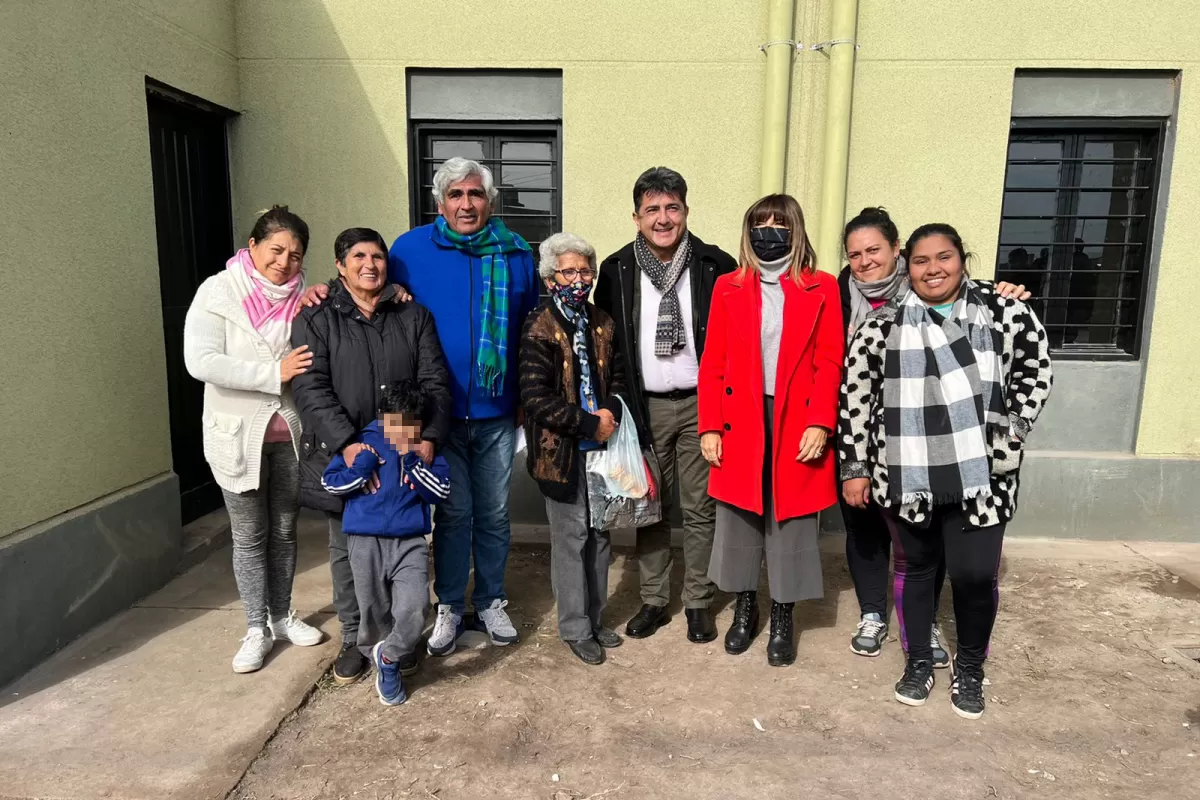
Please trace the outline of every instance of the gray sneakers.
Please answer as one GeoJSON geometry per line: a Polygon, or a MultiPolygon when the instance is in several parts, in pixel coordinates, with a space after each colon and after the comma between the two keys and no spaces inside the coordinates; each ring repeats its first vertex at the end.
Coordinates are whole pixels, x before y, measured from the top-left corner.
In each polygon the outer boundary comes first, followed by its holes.
{"type": "Polygon", "coordinates": [[[870,613],[863,616],[858,624],[856,633],[851,639],[851,651],[857,654],[868,657],[875,657],[879,655],[888,633],[888,625],[879,613],[870,613]]]}
{"type": "Polygon", "coordinates": [[[932,659],[932,664],[935,669],[947,669],[950,665],[951,659],[949,654],[942,642],[940,629],[935,623],[932,628],[931,637],[932,659]]]}

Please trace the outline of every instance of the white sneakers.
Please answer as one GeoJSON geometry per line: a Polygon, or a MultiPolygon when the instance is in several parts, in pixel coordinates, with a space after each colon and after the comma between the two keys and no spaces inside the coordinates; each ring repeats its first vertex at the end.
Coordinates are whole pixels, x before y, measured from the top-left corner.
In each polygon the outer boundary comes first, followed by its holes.
{"type": "MultiPolygon", "coordinates": [[[[464,623],[463,616],[455,612],[451,605],[439,604],[433,631],[427,643],[427,650],[430,655],[442,657],[455,653],[457,639],[464,633],[464,623]]],[[[488,608],[476,609],[476,623],[472,630],[477,630],[480,623],[485,629],[491,643],[496,646],[504,646],[518,641],[518,634],[505,609],[508,603],[504,600],[495,599],[488,608]]]]}
{"type": "Polygon", "coordinates": [[[495,599],[490,606],[477,612],[487,631],[493,645],[504,646],[518,641],[518,634],[513,624],[504,609],[508,604],[507,600],[495,599]]]}
{"type": "Polygon", "coordinates": [[[437,607],[437,615],[433,631],[427,643],[427,652],[431,655],[441,657],[448,656],[454,652],[457,638],[463,633],[463,620],[462,615],[455,613],[450,605],[440,603],[437,607]]]}
{"type": "Polygon", "coordinates": [[[272,651],[274,640],[267,628],[254,627],[249,629],[246,635],[242,640],[242,644],[232,662],[233,672],[238,673],[247,673],[256,671],[261,668],[266,657],[272,651]]]}
{"type": "Polygon", "coordinates": [[[270,621],[268,627],[251,627],[241,641],[241,645],[231,664],[235,673],[249,673],[261,669],[276,640],[286,641],[298,646],[313,646],[322,642],[325,636],[320,630],[300,620],[294,611],[290,611],[287,617],[270,621]]]}
{"type": "Polygon", "coordinates": [[[270,629],[276,639],[290,642],[298,646],[314,646],[324,641],[324,634],[318,629],[300,620],[293,609],[286,618],[270,621],[270,629]]]}

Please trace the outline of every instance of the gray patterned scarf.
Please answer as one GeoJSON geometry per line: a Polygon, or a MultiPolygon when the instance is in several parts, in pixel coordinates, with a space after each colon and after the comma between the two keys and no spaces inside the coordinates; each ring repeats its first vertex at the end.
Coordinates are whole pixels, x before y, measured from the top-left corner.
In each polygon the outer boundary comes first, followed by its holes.
{"type": "Polygon", "coordinates": [[[893,272],[888,277],[875,281],[865,282],[859,281],[851,270],[849,285],[849,291],[851,303],[850,316],[847,332],[847,343],[851,340],[872,309],[871,301],[885,301],[904,296],[909,288],[909,279],[907,265],[903,256],[899,256],[893,272]]]}
{"type": "Polygon", "coordinates": [[[690,236],[686,231],[670,263],[661,262],[650,249],[644,237],[639,231],[634,244],[635,256],[638,266],[650,279],[653,286],[662,294],[657,317],[655,344],[655,355],[668,357],[683,349],[686,344],[686,328],[677,294],[674,289],[683,271],[690,263],[691,249],[690,236]]]}

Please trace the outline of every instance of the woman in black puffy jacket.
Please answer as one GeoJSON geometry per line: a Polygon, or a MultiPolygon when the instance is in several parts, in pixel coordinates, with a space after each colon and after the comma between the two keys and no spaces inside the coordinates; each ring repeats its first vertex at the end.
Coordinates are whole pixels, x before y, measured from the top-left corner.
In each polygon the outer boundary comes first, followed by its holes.
{"type": "Polygon", "coordinates": [[[367,663],[356,648],[359,614],[341,521],[342,501],[322,488],[321,477],[336,451],[350,464],[363,444],[355,443],[359,431],[376,418],[381,396],[387,385],[402,379],[415,380],[430,399],[419,451],[426,463],[432,462],[436,446],[448,430],[451,406],[449,378],[432,314],[387,280],[387,247],[380,233],[366,228],[351,228],[340,233],[335,242],[335,261],[340,276],[330,281],[328,298],[318,306],[306,308],[292,325],[292,346],[307,345],[314,359],[308,371],[292,380],[292,390],[304,429],[301,438],[301,505],[326,512],[330,524],[329,546],[335,605],[342,628],[343,647],[335,665],[335,680],[346,684],[360,677],[367,663]]]}

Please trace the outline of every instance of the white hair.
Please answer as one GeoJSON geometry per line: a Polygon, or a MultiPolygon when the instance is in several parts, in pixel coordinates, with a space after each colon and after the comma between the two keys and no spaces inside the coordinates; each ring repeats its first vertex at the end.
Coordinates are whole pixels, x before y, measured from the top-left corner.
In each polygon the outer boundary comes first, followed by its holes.
{"type": "Polygon", "coordinates": [[[492,171],[478,162],[460,157],[452,157],[444,162],[434,175],[432,192],[433,196],[438,203],[444,203],[446,193],[452,185],[466,179],[471,176],[478,176],[487,195],[489,203],[493,203],[499,191],[495,187],[492,171]]]}
{"type": "Polygon", "coordinates": [[[570,253],[581,255],[587,259],[591,268],[595,271],[597,266],[597,260],[595,248],[581,237],[572,233],[560,232],[549,237],[542,242],[539,247],[539,276],[544,279],[552,279],[558,266],[558,261],[561,256],[570,253]]]}

